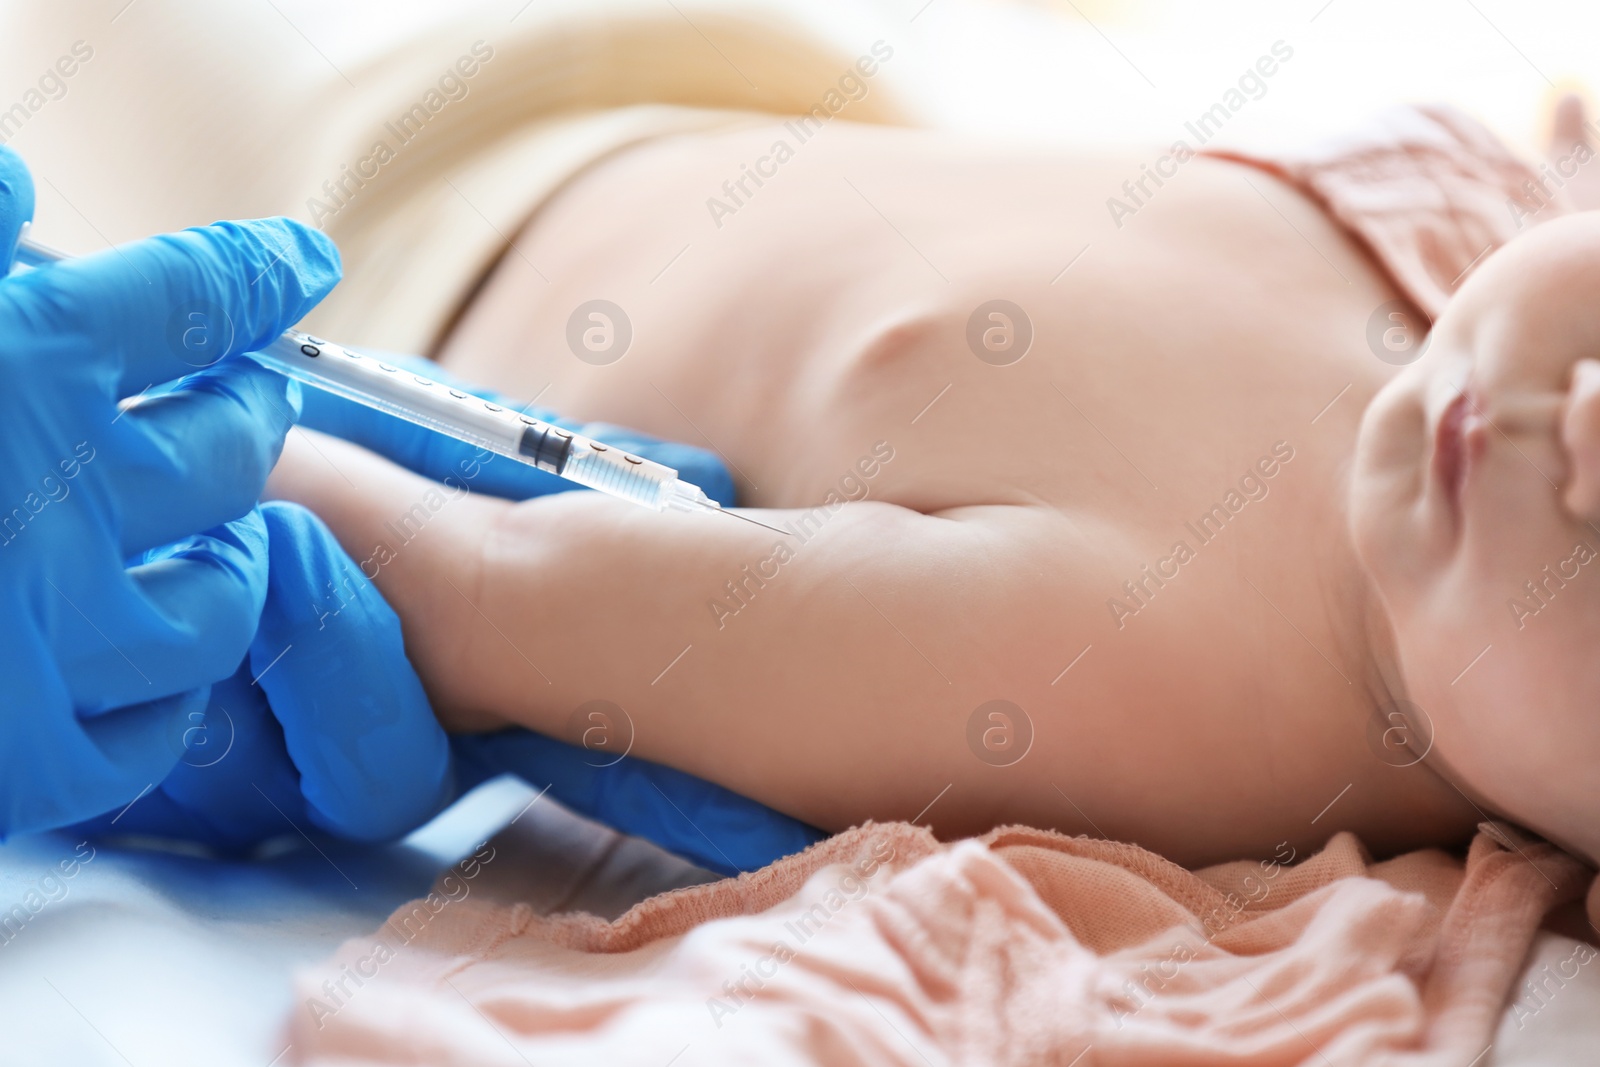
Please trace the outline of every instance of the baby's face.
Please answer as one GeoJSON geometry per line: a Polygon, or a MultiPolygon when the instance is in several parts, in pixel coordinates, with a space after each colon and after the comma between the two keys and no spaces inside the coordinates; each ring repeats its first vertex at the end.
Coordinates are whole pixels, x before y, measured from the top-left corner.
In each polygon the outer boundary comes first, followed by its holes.
{"type": "Polygon", "coordinates": [[[1407,697],[1431,719],[1435,766],[1476,802],[1591,857],[1600,856],[1600,212],[1550,222],[1521,236],[1484,262],[1438,320],[1425,354],[1380,391],[1363,418],[1352,481],[1351,518],[1356,547],[1379,592],[1395,635],[1407,697]]]}

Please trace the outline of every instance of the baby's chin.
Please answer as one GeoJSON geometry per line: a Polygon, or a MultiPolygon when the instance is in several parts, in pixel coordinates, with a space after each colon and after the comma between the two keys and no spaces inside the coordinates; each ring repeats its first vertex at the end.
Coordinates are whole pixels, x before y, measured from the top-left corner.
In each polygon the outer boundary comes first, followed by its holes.
{"type": "MultiPolygon", "coordinates": [[[[1489,667],[1488,659],[1501,649],[1493,647],[1452,685],[1446,681],[1419,689],[1409,699],[1425,710],[1433,733],[1425,765],[1457,789],[1486,820],[1503,820],[1529,830],[1594,865],[1600,857],[1600,744],[1572,725],[1594,721],[1596,716],[1573,716],[1569,701],[1533,705],[1526,694],[1562,688],[1526,665],[1489,667]],[[1484,675],[1473,688],[1461,690],[1480,668],[1484,675]]],[[[1448,679],[1448,671],[1429,670],[1428,677],[1448,679]]]]}

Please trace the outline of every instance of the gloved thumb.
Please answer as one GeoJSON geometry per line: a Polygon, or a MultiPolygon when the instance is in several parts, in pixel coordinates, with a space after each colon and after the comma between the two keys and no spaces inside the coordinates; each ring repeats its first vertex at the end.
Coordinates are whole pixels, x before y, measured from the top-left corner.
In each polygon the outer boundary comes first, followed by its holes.
{"type": "Polygon", "coordinates": [[[35,205],[34,186],[27,167],[16,153],[0,144],[0,278],[8,273],[13,262],[17,243],[22,227],[33,219],[35,205]]]}
{"type": "Polygon", "coordinates": [[[455,796],[448,741],[405,654],[400,620],[318,517],[297,505],[275,501],[260,508],[268,529],[270,551],[268,596],[250,657],[251,670],[282,727],[285,748],[299,774],[308,817],[321,828],[347,839],[379,841],[395,839],[427,821],[455,796]]]}

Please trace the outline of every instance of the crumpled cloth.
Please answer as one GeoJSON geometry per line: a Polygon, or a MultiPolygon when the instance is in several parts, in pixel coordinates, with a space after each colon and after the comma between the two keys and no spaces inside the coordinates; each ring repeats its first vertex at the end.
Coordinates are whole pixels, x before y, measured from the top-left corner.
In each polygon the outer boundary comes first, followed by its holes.
{"type": "Polygon", "coordinates": [[[378,934],[346,943],[333,961],[301,976],[289,1037],[298,1061],[320,1067],[390,1064],[667,1066],[732,1063],[856,1065],[1324,1065],[1467,1065],[1487,1049],[1511,984],[1546,911],[1582,897],[1593,873],[1567,854],[1501,823],[1484,823],[1464,859],[1430,849],[1375,864],[1354,836],[1342,832],[1314,857],[1294,857],[1286,845],[1273,858],[1189,872],[1139,847],[1012,826],[951,845],[912,825],[867,823],[763,870],[650,898],[611,923],[583,914],[540,916],[525,904],[495,906],[450,889],[453,871],[430,898],[402,908],[378,934]]]}

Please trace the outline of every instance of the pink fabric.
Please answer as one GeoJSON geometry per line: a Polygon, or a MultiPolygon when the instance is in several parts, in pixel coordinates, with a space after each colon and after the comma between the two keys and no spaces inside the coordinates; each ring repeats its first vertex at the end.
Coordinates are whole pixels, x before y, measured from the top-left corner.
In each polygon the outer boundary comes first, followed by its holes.
{"type": "Polygon", "coordinates": [[[1396,107],[1380,113],[1349,135],[1322,140],[1302,151],[1206,150],[1205,154],[1241,162],[1266,170],[1300,188],[1364,243],[1410,301],[1430,319],[1436,318],[1455,289],[1484,258],[1526,226],[1565,214],[1571,207],[1555,185],[1538,186],[1542,175],[1512,154],[1492,133],[1468,115],[1448,106],[1396,107]]]}
{"type": "Polygon", "coordinates": [[[1138,847],[1013,827],[949,846],[907,824],[866,824],[756,873],[652,897],[610,924],[586,915],[540,917],[525,905],[499,908],[470,899],[402,909],[378,935],[346,944],[332,963],[302,978],[290,1038],[299,1061],[324,1067],[387,1064],[674,1066],[714,1063],[924,1065],[962,1064],[1161,1065],[1387,1064],[1426,1067],[1469,1064],[1487,1047],[1511,983],[1546,910],[1583,896],[1589,872],[1571,857],[1498,824],[1486,824],[1463,862],[1432,849],[1374,865],[1348,833],[1299,863],[1237,863],[1190,873],[1138,847]]]}

